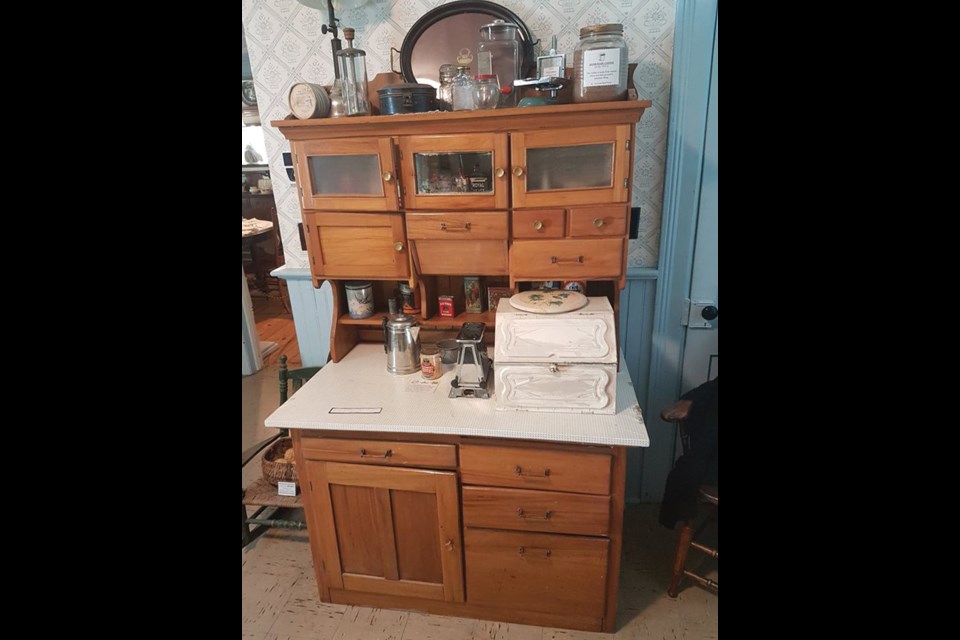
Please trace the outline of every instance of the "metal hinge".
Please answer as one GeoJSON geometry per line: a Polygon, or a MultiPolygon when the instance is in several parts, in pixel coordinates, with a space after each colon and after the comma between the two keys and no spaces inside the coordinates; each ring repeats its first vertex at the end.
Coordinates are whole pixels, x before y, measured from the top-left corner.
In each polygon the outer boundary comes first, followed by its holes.
{"type": "Polygon", "coordinates": [[[315,259],[315,257],[311,256],[311,263],[315,265],[316,264],[315,259]]]}
{"type": "Polygon", "coordinates": [[[308,482],[308,483],[310,487],[311,491],[313,490],[312,481],[313,480],[309,481],[308,482]]]}
{"type": "Polygon", "coordinates": [[[630,148],[630,141],[628,138],[625,142],[625,147],[628,151],[630,148]]]}
{"type": "Polygon", "coordinates": [[[627,178],[625,178],[624,181],[624,188],[628,188],[629,179],[627,178]]]}
{"type": "Polygon", "coordinates": [[[302,200],[304,196],[303,191],[303,190],[302,186],[299,186],[299,190],[301,199],[302,200]]]}

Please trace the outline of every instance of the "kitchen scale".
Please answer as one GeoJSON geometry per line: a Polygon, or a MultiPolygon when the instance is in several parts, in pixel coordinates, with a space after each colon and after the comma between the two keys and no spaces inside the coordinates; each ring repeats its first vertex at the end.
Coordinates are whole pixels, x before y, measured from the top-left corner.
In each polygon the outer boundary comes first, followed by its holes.
{"type": "Polygon", "coordinates": [[[485,323],[477,322],[468,322],[463,324],[456,339],[459,346],[459,350],[457,362],[457,373],[452,382],[448,398],[471,397],[485,399],[489,398],[488,384],[490,376],[491,361],[487,353],[483,339],[485,331],[485,323]]]}

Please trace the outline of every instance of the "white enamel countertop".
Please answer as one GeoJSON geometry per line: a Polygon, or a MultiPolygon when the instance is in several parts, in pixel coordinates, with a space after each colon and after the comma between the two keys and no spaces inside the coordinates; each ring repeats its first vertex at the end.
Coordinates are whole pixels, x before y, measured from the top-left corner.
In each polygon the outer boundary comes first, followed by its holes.
{"type": "Polygon", "coordinates": [[[396,376],[386,371],[386,357],[381,344],[358,344],[341,362],[328,364],[264,421],[268,427],[478,436],[637,447],[649,447],[649,439],[628,371],[621,366],[617,379],[617,411],[615,415],[497,411],[495,399],[449,398],[450,381],[455,375],[455,365],[444,365],[445,373],[435,388],[424,391],[411,391],[411,382],[423,381],[420,373],[396,376]]]}

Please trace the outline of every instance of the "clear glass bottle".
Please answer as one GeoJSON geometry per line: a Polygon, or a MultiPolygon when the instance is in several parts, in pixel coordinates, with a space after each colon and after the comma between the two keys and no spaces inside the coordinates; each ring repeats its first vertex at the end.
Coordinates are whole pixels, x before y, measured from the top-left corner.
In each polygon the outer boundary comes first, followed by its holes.
{"type": "Polygon", "coordinates": [[[496,76],[491,74],[474,75],[475,84],[474,91],[474,104],[477,109],[492,109],[497,107],[501,96],[500,86],[496,76]]]}
{"type": "Polygon", "coordinates": [[[473,93],[475,83],[473,77],[469,74],[470,66],[457,66],[458,74],[452,81],[453,110],[471,110],[475,109],[473,93]]]}
{"type": "Polygon", "coordinates": [[[347,46],[336,53],[342,81],[342,89],[346,116],[370,115],[370,108],[367,93],[367,79],[365,59],[366,54],[364,50],[353,47],[353,42],[355,30],[351,28],[343,28],[343,34],[347,46]]]}
{"type": "Polygon", "coordinates": [[[453,110],[452,81],[457,74],[457,67],[452,64],[442,64],[439,70],[440,85],[436,95],[437,105],[440,110],[448,111],[453,110]]]}
{"type": "Polygon", "coordinates": [[[499,107],[516,107],[518,93],[513,86],[513,82],[519,77],[520,71],[519,43],[517,39],[518,25],[500,20],[495,20],[480,27],[481,39],[478,45],[477,62],[478,74],[486,75],[494,74],[500,82],[501,93],[499,107]]]}
{"type": "Polygon", "coordinates": [[[574,103],[625,100],[627,91],[628,48],[623,36],[623,24],[601,24],[585,27],[580,30],[580,41],[575,48],[574,63],[573,99],[574,103]]]}
{"type": "Polygon", "coordinates": [[[344,101],[342,93],[342,84],[340,78],[336,78],[329,94],[330,102],[329,114],[331,118],[342,117],[346,115],[344,101]]]}

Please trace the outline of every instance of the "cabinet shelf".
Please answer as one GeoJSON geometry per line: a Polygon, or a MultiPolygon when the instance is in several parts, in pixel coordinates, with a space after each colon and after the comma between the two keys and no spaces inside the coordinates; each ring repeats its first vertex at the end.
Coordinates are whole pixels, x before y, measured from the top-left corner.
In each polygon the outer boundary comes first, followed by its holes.
{"type": "MultiPolygon", "coordinates": [[[[418,319],[418,323],[423,329],[438,330],[459,330],[462,324],[466,322],[483,322],[489,327],[495,326],[496,312],[485,311],[481,313],[461,313],[452,318],[436,315],[428,319],[418,319]]],[[[378,328],[382,326],[382,319],[387,316],[388,312],[376,312],[373,316],[362,319],[351,318],[348,313],[340,316],[340,324],[347,325],[378,328]]]]}

